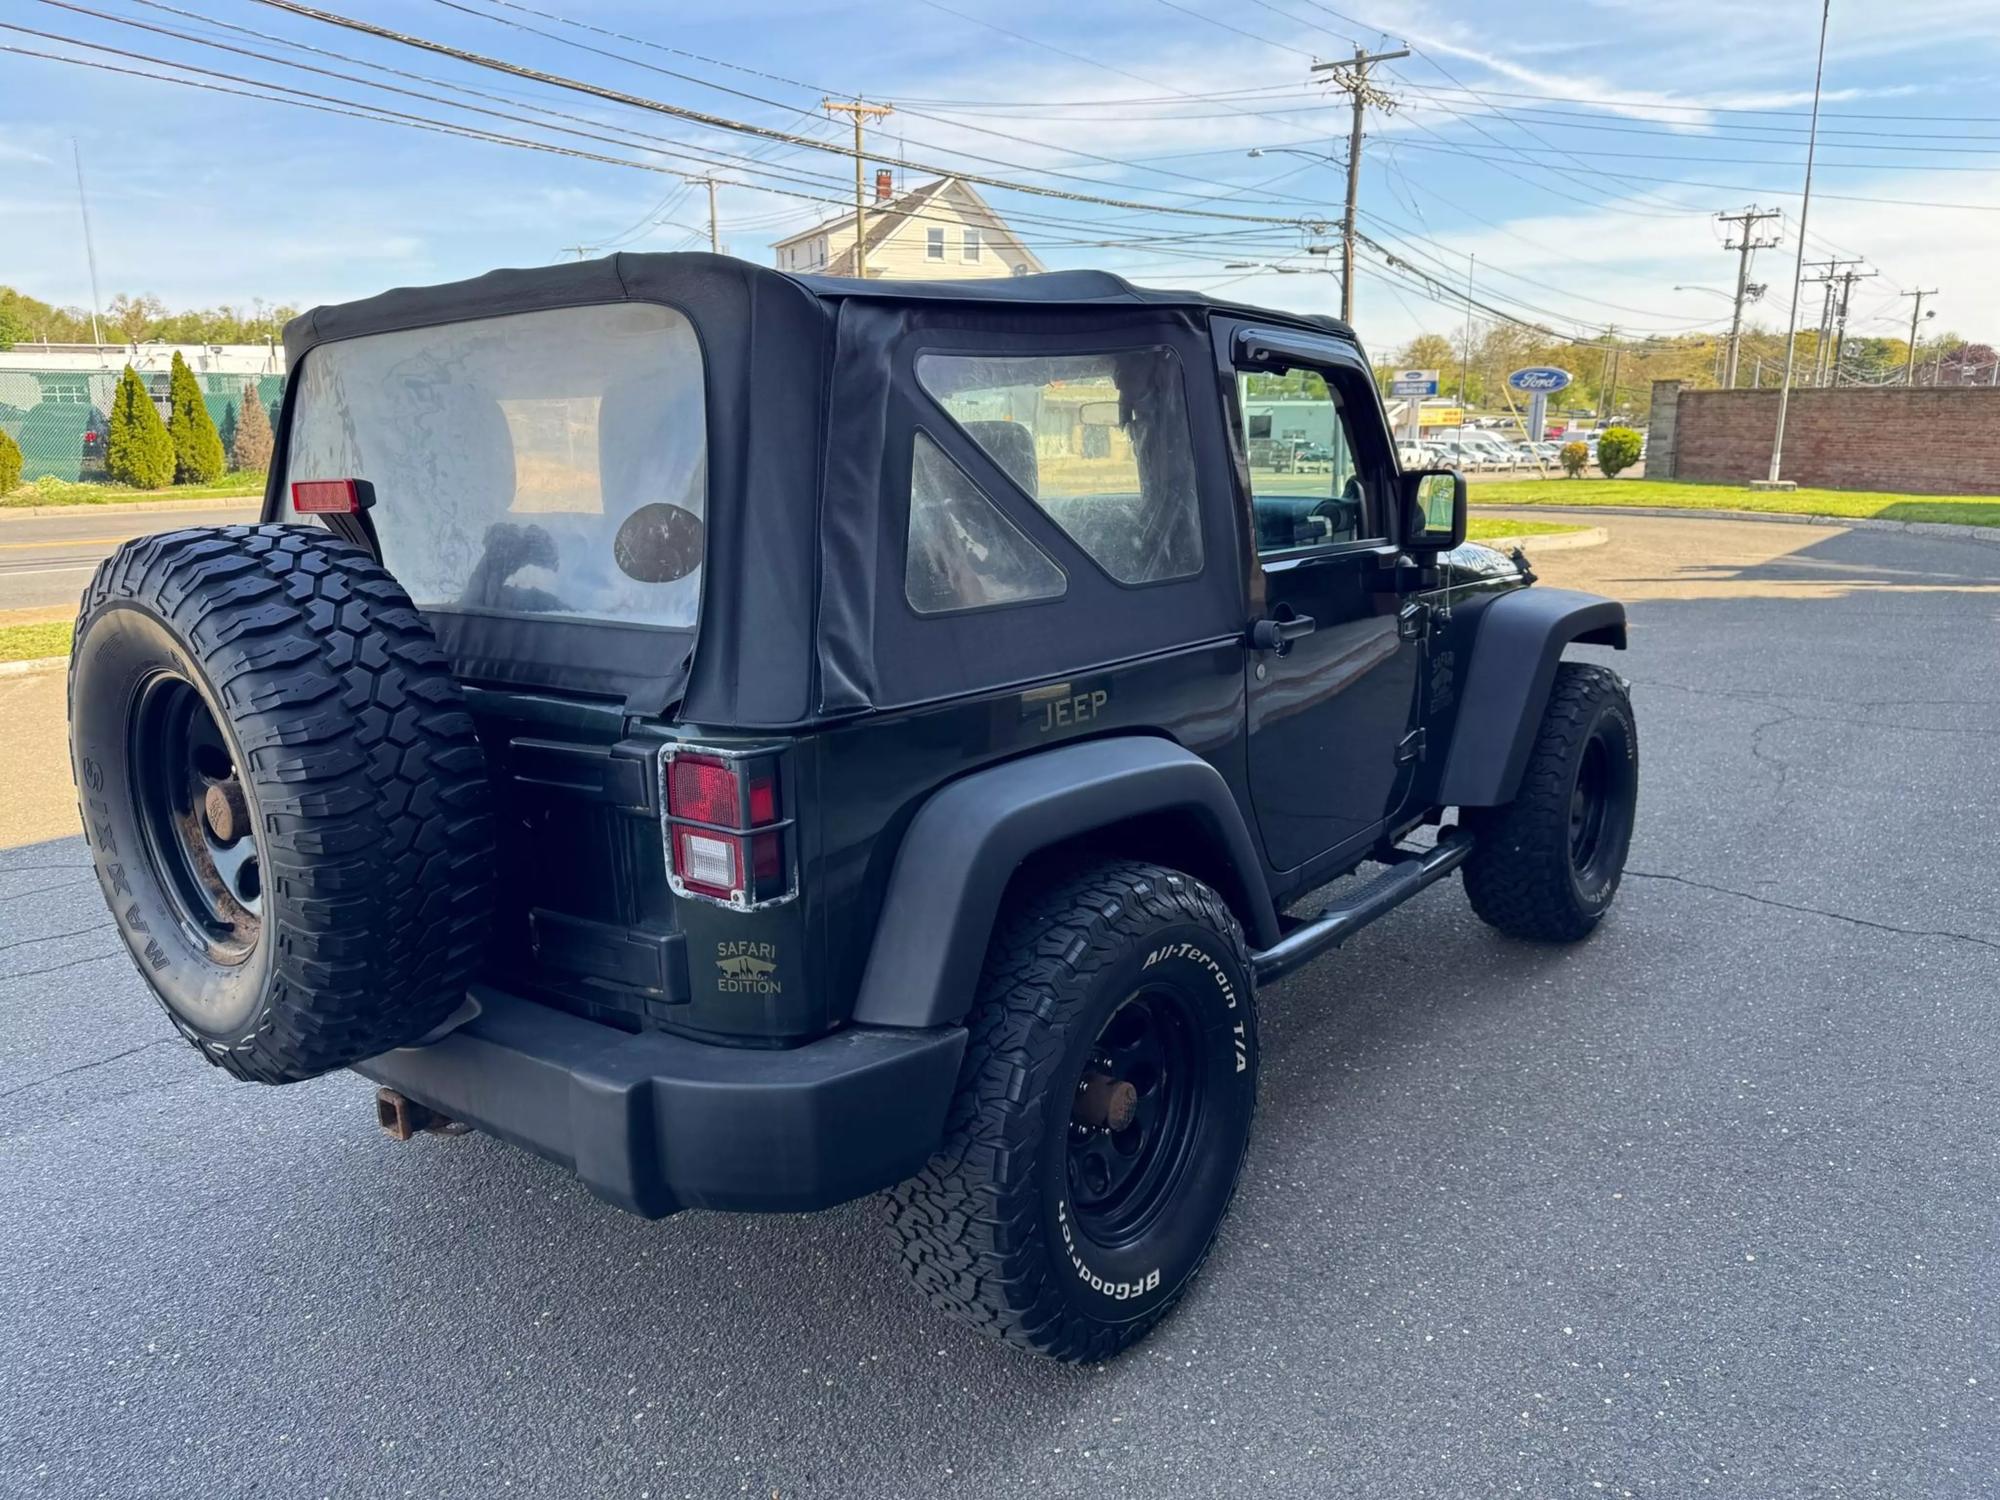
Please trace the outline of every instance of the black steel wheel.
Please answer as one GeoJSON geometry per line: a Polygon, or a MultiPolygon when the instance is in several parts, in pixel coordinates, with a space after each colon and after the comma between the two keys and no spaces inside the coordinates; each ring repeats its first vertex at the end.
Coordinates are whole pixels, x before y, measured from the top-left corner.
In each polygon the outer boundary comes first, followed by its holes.
{"type": "Polygon", "coordinates": [[[203,945],[211,961],[238,965],[254,950],[262,930],[262,857],[245,783],[232,748],[200,690],[190,679],[165,669],[141,682],[131,716],[133,787],[139,831],[182,932],[203,945]]]}
{"type": "Polygon", "coordinates": [[[992,941],[944,1145],[923,1173],[889,1194],[889,1215],[909,1271],[934,1302],[960,1321],[1021,1346],[1065,1360],[1105,1359],[1144,1335],[1178,1299],[1206,1257],[1234,1191],[1254,1112],[1258,1050],[1250,965],[1239,926],[1220,896],[1191,877],[1150,864],[1101,864],[1056,880],[1007,914],[992,941]]]}
{"type": "Polygon", "coordinates": [[[1183,990],[1148,985],[1118,1006],[1099,1033],[1078,1084],[1068,1131],[1066,1171],[1077,1230],[1087,1241],[1107,1248],[1129,1243],[1147,1233],[1171,1199],[1200,1133],[1204,1087],[1199,1016],[1183,990]]]}
{"type": "Polygon", "coordinates": [[[137,968],[181,1034],[211,1062],[242,1078],[278,1084],[310,1077],[416,1040],[461,1005],[490,920],[492,849],[484,759],[449,667],[405,593],[365,550],[312,527],[240,526],[158,534],[128,542],[98,569],[79,610],[69,680],[72,762],[97,878],[137,968]]]}
{"type": "Polygon", "coordinates": [[[1608,911],[1620,883],[1636,819],[1639,751],[1635,721],[1623,681],[1605,667],[1578,663],[1562,663],[1514,801],[1501,808],[1465,810],[1464,819],[1475,845],[1462,870],[1466,889],[1478,916],[1500,930],[1524,939],[1567,942],[1587,936],[1608,911]]]}

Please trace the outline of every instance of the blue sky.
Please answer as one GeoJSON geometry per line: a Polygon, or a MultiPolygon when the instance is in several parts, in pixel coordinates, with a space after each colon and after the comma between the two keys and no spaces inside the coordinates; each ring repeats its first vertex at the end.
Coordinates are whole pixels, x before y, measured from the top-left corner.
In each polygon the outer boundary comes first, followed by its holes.
{"type": "MultiPolygon", "coordinates": [[[[1727,316],[1724,289],[1735,273],[1712,214],[1754,203],[1786,210],[1781,248],[1762,252],[1752,279],[1771,284],[1758,320],[1783,326],[1818,12],[1814,2],[1579,0],[1558,7],[1302,0],[1120,0],[1086,7],[1035,0],[883,0],[869,7],[756,1],[694,15],[617,0],[519,0],[555,20],[493,0],[321,0],[328,9],[520,65],[834,144],[848,131],[816,110],[822,90],[899,104],[870,137],[874,149],[1050,189],[1131,201],[1137,210],[982,188],[1050,266],[1103,265],[1137,278],[1307,309],[1338,306],[1331,258],[1305,253],[1338,213],[1343,168],[1311,154],[1344,151],[1346,108],[1309,79],[1310,64],[1362,43],[1416,48],[1377,76],[1399,107],[1370,117],[1361,229],[1416,272],[1363,264],[1356,323],[1384,354],[1415,332],[1458,326],[1448,293],[1476,254],[1481,299],[1564,332],[1609,325],[1653,334],[1714,327],[1727,316]]],[[[215,70],[203,82],[260,93],[275,82],[336,108],[351,100],[618,158],[633,166],[581,160],[0,53],[0,280],[66,305],[89,301],[70,154],[73,137],[85,156],[103,294],[152,291],[172,304],[324,301],[564,257],[568,246],[675,249],[705,240],[705,198],[676,174],[709,169],[721,178],[722,234],[731,252],[768,263],[770,241],[832,212],[851,161],[575,94],[315,22],[251,0],[75,0],[93,10],[519,117],[495,118],[293,69],[34,0],[4,0],[0,20],[72,40],[0,32],[0,43],[156,72],[167,59],[215,70]]],[[[1939,287],[1937,327],[2000,342],[2000,97],[2000,0],[1836,1],[1808,259],[1859,255],[1881,274],[1855,291],[1855,327],[1892,334],[1905,327],[1904,287],[1939,287]]]]}

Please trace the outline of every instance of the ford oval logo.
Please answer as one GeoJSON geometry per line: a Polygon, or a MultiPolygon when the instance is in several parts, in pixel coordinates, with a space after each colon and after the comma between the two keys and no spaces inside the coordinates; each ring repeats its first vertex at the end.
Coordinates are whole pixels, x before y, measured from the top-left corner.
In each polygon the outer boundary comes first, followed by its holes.
{"type": "Polygon", "coordinates": [[[1572,381],[1571,373],[1555,367],[1528,367],[1513,372],[1507,378],[1507,383],[1514,389],[1526,392],[1553,392],[1566,388],[1572,381]]]}

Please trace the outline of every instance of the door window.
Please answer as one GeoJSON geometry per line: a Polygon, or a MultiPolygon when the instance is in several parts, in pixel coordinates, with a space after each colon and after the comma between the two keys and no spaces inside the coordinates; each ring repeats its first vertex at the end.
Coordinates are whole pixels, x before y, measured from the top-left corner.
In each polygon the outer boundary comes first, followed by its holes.
{"type": "Polygon", "coordinates": [[[1259,554],[1269,555],[1378,538],[1384,533],[1380,496],[1373,495],[1361,466],[1344,406],[1319,372],[1302,367],[1276,372],[1238,372],[1238,387],[1259,554]]]}

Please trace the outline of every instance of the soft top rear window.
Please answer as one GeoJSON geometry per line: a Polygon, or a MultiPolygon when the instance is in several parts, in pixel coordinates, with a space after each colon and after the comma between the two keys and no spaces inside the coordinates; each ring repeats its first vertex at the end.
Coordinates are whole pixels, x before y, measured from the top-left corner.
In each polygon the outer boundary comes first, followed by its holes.
{"type": "Polygon", "coordinates": [[[386,565],[421,608],[556,616],[692,629],[697,620],[706,501],[705,407],[701,353],[693,328],[679,311],[654,303],[625,302],[533,312],[383,333],[318,346],[305,357],[296,376],[284,495],[288,508],[292,481],[354,477],[372,483],[377,501],[371,514],[386,565]]]}

